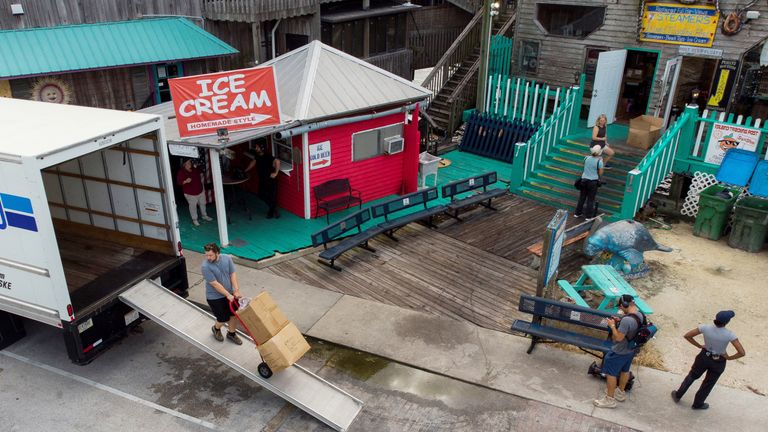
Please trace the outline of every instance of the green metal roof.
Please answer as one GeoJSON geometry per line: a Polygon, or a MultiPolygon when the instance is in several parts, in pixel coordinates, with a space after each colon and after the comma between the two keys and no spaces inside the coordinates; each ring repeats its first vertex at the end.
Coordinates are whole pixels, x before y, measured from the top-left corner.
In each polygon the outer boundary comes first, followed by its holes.
{"type": "Polygon", "coordinates": [[[234,48],[205,31],[185,18],[171,17],[53,27],[0,31],[0,78],[8,78],[133,65],[166,62],[228,55],[238,53],[234,48]]]}

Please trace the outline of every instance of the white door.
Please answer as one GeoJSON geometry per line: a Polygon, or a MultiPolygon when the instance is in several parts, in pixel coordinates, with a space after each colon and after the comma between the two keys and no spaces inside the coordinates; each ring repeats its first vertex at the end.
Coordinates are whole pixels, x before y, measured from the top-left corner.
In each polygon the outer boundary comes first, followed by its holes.
{"type": "Polygon", "coordinates": [[[673,102],[682,61],[682,56],[678,56],[667,61],[662,81],[662,92],[655,110],[654,116],[659,117],[663,117],[665,129],[670,115],[673,102]]]}
{"type": "Polygon", "coordinates": [[[614,122],[622,81],[627,54],[627,50],[617,50],[613,51],[600,52],[598,59],[588,120],[588,125],[593,126],[597,118],[601,114],[606,114],[608,123],[614,122]]]}

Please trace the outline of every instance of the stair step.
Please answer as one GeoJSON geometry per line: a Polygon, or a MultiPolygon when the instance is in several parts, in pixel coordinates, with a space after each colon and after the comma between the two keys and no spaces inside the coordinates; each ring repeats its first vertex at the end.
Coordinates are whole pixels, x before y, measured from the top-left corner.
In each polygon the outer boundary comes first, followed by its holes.
{"type": "MultiPolygon", "coordinates": [[[[528,179],[549,182],[553,182],[563,187],[573,189],[573,185],[578,176],[564,175],[563,173],[559,173],[556,175],[550,173],[542,170],[538,170],[531,175],[528,179]]],[[[623,188],[619,188],[620,185],[610,184],[603,185],[600,189],[600,193],[608,195],[618,202],[623,198],[624,193],[623,188]]]]}
{"type": "MultiPolygon", "coordinates": [[[[525,182],[526,186],[546,194],[566,200],[570,200],[577,201],[579,197],[579,191],[572,187],[558,186],[543,182],[531,179],[530,179],[525,182]]],[[[601,194],[602,188],[598,192],[598,200],[606,206],[612,208],[619,209],[621,205],[621,201],[617,200],[615,196],[605,194],[601,194]]]]}
{"type": "MultiPolygon", "coordinates": [[[[539,165],[536,171],[540,171],[547,172],[551,175],[555,176],[559,176],[566,174],[575,179],[577,177],[581,176],[582,172],[581,168],[577,169],[565,167],[561,164],[554,163],[551,161],[546,161],[539,165]]],[[[626,181],[626,177],[618,177],[612,174],[604,174],[602,180],[608,184],[606,186],[617,189],[624,189],[626,181]]],[[[609,170],[608,173],[613,170],[609,170]]]]}
{"type": "MultiPolygon", "coordinates": [[[[574,197],[563,197],[556,194],[550,193],[550,191],[536,188],[526,185],[525,185],[519,189],[518,194],[535,197],[540,201],[561,208],[567,208],[571,210],[575,209],[575,205],[577,204],[578,196],[574,197]]],[[[606,201],[598,194],[597,199],[599,206],[599,212],[610,213],[610,214],[619,213],[621,207],[606,201]]]]}
{"type": "MultiPolygon", "coordinates": [[[[638,149],[624,145],[611,145],[613,149],[618,151],[620,155],[630,159],[637,160],[638,162],[644,158],[647,152],[646,150],[638,149]]],[[[583,141],[578,141],[570,139],[562,140],[562,144],[575,148],[579,148],[584,149],[585,152],[588,152],[591,145],[591,140],[583,141]]]]}
{"type": "MultiPolygon", "coordinates": [[[[634,169],[641,160],[623,155],[617,153],[611,160],[611,165],[622,166],[629,170],[634,169]]],[[[570,146],[560,145],[556,145],[556,150],[564,154],[572,156],[581,162],[589,153],[584,151],[580,148],[575,148],[570,146]]]]}
{"type": "MultiPolygon", "coordinates": [[[[574,174],[580,176],[583,171],[583,161],[575,161],[568,158],[557,156],[546,159],[543,163],[549,166],[556,166],[562,169],[565,169],[574,174]]],[[[623,170],[620,168],[614,168],[612,169],[604,170],[603,178],[607,181],[613,180],[623,184],[626,182],[627,170],[623,170]]]]}

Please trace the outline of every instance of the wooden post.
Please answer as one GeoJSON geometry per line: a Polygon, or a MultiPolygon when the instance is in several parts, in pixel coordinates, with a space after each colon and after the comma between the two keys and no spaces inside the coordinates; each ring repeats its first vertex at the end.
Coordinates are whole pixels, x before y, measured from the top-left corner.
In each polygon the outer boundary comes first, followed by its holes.
{"type": "Polygon", "coordinates": [[[480,62],[478,76],[476,107],[479,113],[485,112],[485,104],[486,94],[489,50],[491,25],[490,6],[491,0],[484,0],[483,5],[483,18],[480,38],[481,38],[480,62]]]}

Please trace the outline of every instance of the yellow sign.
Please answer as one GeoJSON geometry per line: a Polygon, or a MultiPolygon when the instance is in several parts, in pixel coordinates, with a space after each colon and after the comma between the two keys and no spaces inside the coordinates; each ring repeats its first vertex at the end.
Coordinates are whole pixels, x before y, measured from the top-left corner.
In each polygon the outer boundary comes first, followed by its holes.
{"type": "Polygon", "coordinates": [[[719,12],[714,5],[688,6],[677,4],[653,3],[646,3],[642,19],[642,25],[639,36],[640,41],[708,47],[712,46],[717,27],[719,12]]]}
{"type": "Polygon", "coordinates": [[[11,98],[12,94],[10,84],[11,83],[7,80],[0,80],[0,97],[4,97],[11,98]]]}

